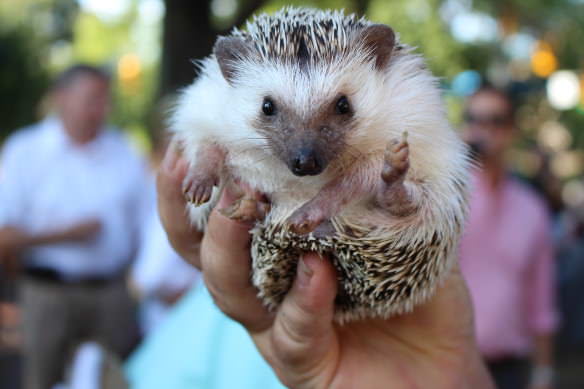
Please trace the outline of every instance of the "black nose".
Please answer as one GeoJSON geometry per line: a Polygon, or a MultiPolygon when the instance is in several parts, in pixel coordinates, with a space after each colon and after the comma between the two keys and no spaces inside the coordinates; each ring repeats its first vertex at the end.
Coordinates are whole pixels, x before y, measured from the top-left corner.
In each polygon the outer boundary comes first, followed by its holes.
{"type": "Polygon", "coordinates": [[[293,158],[291,162],[291,170],[294,174],[298,176],[313,175],[317,175],[321,173],[324,169],[324,163],[318,158],[313,150],[309,149],[301,149],[293,158]]]}

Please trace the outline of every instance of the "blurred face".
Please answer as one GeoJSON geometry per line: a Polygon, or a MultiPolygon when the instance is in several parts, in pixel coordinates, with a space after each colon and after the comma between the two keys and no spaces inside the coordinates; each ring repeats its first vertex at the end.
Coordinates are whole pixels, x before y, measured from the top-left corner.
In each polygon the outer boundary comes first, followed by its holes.
{"type": "Polygon", "coordinates": [[[88,74],[79,74],[69,85],[62,88],[56,92],[57,109],[66,131],[73,141],[77,143],[82,144],[89,142],[96,137],[104,123],[109,109],[109,81],[96,76],[88,74]]]}
{"type": "Polygon", "coordinates": [[[494,92],[482,91],[470,98],[467,105],[465,113],[465,139],[481,159],[488,160],[502,158],[502,155],[510,145],[513,139],[513,121],[511,115],[511,108],[508,101],[502,96],[494,92]]]}

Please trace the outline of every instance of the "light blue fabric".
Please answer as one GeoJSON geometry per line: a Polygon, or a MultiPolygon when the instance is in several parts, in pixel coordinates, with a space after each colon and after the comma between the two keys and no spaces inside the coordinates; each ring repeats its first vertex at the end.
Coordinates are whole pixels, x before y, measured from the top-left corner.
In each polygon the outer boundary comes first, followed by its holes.
{"type": "Polygon", "coordinates": [[[201,285],[189,292],[169,314],[168,318],[154,331],[130,358],[125,367],[126,373],[132,389],[279,389],[284,388],[268,365],[262,358],[245,330],[237,323],[226,317],[214,304],[207,290],[201,285]]]}

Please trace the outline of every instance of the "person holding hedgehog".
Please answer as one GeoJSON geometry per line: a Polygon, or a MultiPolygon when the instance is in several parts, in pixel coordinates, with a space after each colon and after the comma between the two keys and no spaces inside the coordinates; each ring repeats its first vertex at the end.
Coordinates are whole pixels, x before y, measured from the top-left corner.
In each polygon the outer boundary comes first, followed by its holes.
{"type": "Polygon", "coordinates": [[[389,27],[334,10],[286,7],[272,15],[264,14],[253,17],[244,30],[234,29],[230,35],[217,39],[212,55],[201,62],[199,78],[182,92],[169,124],[175,140],[158,180],[160,214],[174,248],[190,262],[202,270],[206,287],[218,307],[247,330],[259,351],[283,384],[292,388],[492,388],[492,384],[475,345],[469,299],[456,264],[456,246],[465,219],[468,160],[466,148],[447,121],[437,81],[420,57],[389,27]]]}
{"type": "MultiPolygon", "coordinates": [[[[174,145],[169,149],[158,175],[159,211],[171,244],[183,258],[202,270],[207,289],[220,309],[228,316],[241,324],[249,334],[258,350],[284,385],[293,388],[421,388],[450,389],[454,388],[495,389],[478,351],[474,338],[472,310],[466,286],[458,270],[454,270],[429,301],[415,308],[412,313],[386,319],[372,319],[353,322],[340,326],[333,322],[334,300],[337,290],[334,266],[314,253],[306,253],[300,262],[292,289],[275,312],[269,312],[257,296],[257,292],[250,281],[250,224],[233,220],[223,215],[219,210],[228,208],[234,200],[233,194],[225,193],[212,213],[204,237],[190,222],[184,211],[186,202],[181,187],[189,166],[174,145]]],[[[250,350],[238,350],[242,355],[250,350]]]]}

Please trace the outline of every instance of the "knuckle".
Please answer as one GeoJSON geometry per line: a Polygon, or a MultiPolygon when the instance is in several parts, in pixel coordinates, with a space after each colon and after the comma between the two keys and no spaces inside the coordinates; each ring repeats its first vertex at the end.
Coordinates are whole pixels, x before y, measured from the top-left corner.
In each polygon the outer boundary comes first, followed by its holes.
{"type": "Polygon", "coordinates": [[[276,331],[272,332],[272,343],[275,353],[284,364],[288,366],[298,366],[304,364],[307,358],[307,352],[310,347],[306,341],[306,339],[302,337],[292,329],[290,328],[290,324],[284,321],[280,323],[280,332],[276,331]]]}
{"type": "Polygon", "coordinates": [[[224,291],[217,287],[214,283],[209,280],[209,277],[205,277],[205,283],[210,294],[215,304],[221,311],[232,319],[236,320],[238,316],[234,305],[224,291]]]}

